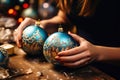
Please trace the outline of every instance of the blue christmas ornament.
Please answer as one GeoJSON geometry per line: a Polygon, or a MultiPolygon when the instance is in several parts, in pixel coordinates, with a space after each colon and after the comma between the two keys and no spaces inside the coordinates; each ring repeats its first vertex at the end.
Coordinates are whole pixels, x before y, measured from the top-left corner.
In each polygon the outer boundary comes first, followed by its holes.
{"type": "Polygon", "coordinates": [[[77,42],[68,34],[61,31],[63,31],[62,28],[59,28],[58,32],[51,34],[46,40],[43,47],[43,53],[48,62],[52,63],[56,65],[60,65],[60,63],[55,60],[55,56],[57,56],[58,52],[66,50],[73,48],[77,46],[77,42]]]}
{"type": "Polygon", "coordinates": [[[8,56],[7,52],[4,48],[0,47],[0,66],[6,66],[8,62],[8,56]]]}
{"type": "Polygon", "coordinates": [[[22,47],[24,51],[31,55],[41,53],[44,42],[48,36],[46,31],[44,29],[40,28],[40,26],[38,25],[40,25],[38,21],[35,25],[31,25],[27,27],[23,30],[22,39],[22,47]]]}

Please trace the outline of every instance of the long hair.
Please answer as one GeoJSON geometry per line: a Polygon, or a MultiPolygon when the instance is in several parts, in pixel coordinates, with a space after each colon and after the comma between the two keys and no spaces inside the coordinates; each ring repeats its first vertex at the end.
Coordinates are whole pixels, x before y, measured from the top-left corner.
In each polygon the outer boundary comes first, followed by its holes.
{"type": "Polygon", "coordinates": [[[89,16],[93,15],[94,12],[96,8],[97,4],[99,0],[56,0],[59,8],[65,12],[69,14],[72,10],[71,6],[72,8],[73,6],[73,2],[77,1],[76,4],[77,2],[76,9],[78,11],[79,11],[77,15],[82,16],[89,16]]]}

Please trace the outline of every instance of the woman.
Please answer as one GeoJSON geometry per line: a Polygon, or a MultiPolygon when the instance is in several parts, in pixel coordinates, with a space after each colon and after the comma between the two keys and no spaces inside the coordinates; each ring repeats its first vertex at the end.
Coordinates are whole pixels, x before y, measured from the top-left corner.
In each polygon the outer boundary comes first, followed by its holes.
{"type": "MultiPolygon", "coordinates": [[[[47,31],[51,29],[49,26],[54,25],[52,28],[52,32],[56,31],[56,28],[54,26],[58,24],[68,24],[77,26],[77,28],[79,36],[70,32],[69,33],[80,45],[78,47],[64,51],[58,53],[58,56],[54,57],[57,58],[55,59],[61,62],[64,66],[71,67],[77,67],[85,65],[90,63],[93,61],[103,61],[120,60],[120,38],[118,25],[116,25],[120,23],[116,23],[115,18],[117,21],[116,17],[113,17],[117,14],[114,12],[116,12],[113,8],[114,6],[116,10],[116,8],[114,2],[111,0],[69,0],[54,0],[57,1],[59,9],[60,9],[57,15],[54,17],[50,19],[46,20],[42,20],[41,23],[42,28],[46,29],[47,31]],[[115,34],[110,31],[113,30],[113,26],[117,27],[116,28],[115,34]],[[111,5],[109,4],[113,4],[112,7],[110,7],[111,5]],[[111,47],[106,47],[106,46],[110,46],[111,47]],[[108,7],[109,5],[110,9],[108,7]],[[104,45],[102,46],[99,45],[104,45]]],[[[21,47],[20,41],[22,32],[25,27],[31,24],[34,24],[36,20],[30,18],[26,18],[20,25],[16,30],[14,34],[14,38],[18,46],[21,47]]]]}

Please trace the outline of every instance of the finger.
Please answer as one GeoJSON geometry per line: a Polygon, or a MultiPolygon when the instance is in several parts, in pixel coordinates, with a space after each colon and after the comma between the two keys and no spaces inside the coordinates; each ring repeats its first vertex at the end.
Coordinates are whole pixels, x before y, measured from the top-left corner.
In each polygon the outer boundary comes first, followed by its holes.
{"type": "Polygon", "coordinates": [[[21,47],[21,41],[20,43],[21,39],[21,35],[22,35],[20,31],[19,35],[16,36],[16,42],[18,47],[21,47]]]}
{"type": "Polygon", "coordinates": [[[74,55],[78,53],[80,53],[86,50],[86,49],[81,46],[80,46],[78,47],[77,47],[64,51],[59,52],[58,55],[59,56],[67,56],[74,55]]]}
{"type": "Polygon", "coordinates": [[[81,60],[81,59],[89,57],[88,53],[87,52],[86,50],[85,52],[79,53],[75,55],[69,56],[56,56],[55,59],[59,61],[66,62],[73,62],[81,60]]]}
{"type": "Polygon", "coordinates": [[[16,43],[18,47],[22,47],[21,46],[19,39],[16,39],[16,43]]]}
{"type": "Polygon", "coordinates": [[[21,30],[15,29],[13,34],[14,36],[14,40],[19,48],[20,47],[21,47],[20,43],[22,32],[21,30]]]}
{"type": "Polygon", "coordinates": [[[20,24],[18,28],[21,28],[22,31],[26,26],[32,25],[30,24],[35,24],[35,21],[37,21],[31,18],[25,18],[23,22],[20,24]]]}
{"type": "Polygon", "coordinates": [[[16,40],[16,36],[17,36],[15,31],[14,33],[13,31],[13,37],[15,42],[16,40]]]}
{"type": "Polygon", "coordinates": [[[87,62],[89,62],[90,58],[84,58],[84,59],[77,61],[73,63],[74,62],[68,63],[63,63],[64,66],[71,67],[78,67],[82,66],[87,65],[87,62]]]}

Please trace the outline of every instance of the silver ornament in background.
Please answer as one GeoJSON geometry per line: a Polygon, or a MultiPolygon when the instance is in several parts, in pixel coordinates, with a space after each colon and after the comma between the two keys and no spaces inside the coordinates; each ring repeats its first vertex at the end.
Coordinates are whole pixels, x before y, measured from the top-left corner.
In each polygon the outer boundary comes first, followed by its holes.
{"type": "Polygon", "coordinates": [[[28,8],[24,9],[21,15],[21,16],[25,18],[25,17],[29,17],[32,18],[37,19],[38,15],[37,16],[37,11],[35,10],[33,6],[35,1],[36,0],[29,0],[30,6],[28,8]]]}
{"type": "Polygon", "coordinates": [[[48,19],[56,15],[57,11],[57,10],[58,9],[53,6],[48,2],[44,2],[44,3],[41,4],[43,5],[39,5],[38,10],[39,15],[41,19],[48,19]]]}
{"type": "Polygon", "coordinates": [[[25,18],[26,17],[28,17],[35,18],[36,20],[37,16],[37,11],[35,10],[31,7],[28,8],[24,10],[23,11],[21,16],[25,18]]]}

